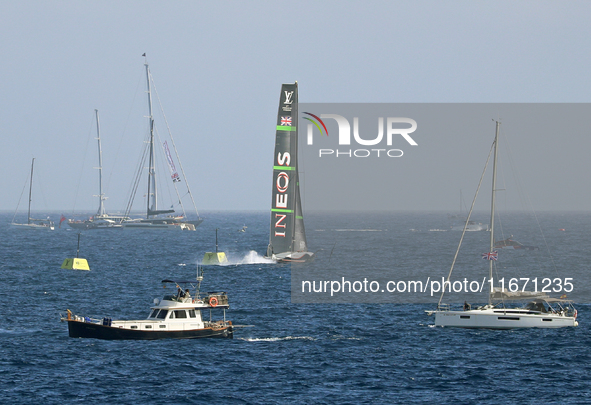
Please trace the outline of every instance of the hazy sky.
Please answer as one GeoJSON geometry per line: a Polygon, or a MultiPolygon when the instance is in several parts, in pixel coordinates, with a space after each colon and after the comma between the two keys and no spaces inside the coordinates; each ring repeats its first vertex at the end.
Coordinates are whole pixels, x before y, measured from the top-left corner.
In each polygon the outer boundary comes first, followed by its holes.
{"type": "MultiPolygon", "coordinates": [[[[0,210],[14,211],[29,173],[31,157],[37,158],[33,209],[71,211],[96,210],[97,178],[94,109],[100,112],[106,206],[108,211],[124,210],[146,130],[143,53],[147,54],[155,84],[199,209],[269,210],[275,124],[281,84],[298,80],[300,102],[394,103],[495,102],[587,103],[591,101],[591,38],[588,27],[591,5],[587,2],[535,1],[316,1],[281,2],[263,1],[234,2],[214,1],[0,1],[0,6],[0,75],[0,210]]],[[[341,208],[457,210],[460,188],[468,201],[475,187],[474,176],[457,176],[464,172],[476,173],[476,181],[494,133],[494,124],[486,117],[482,133],[453,135],[444,143],[433,131],[420,136],[414,158],[396,160],[395,167],[375,167],[376,176],[366,180],[364,190],[350,188],[351,196],[365,193],[370,205],[336,206],[341,208]],[[376,183],[405,197],[392,200],[391,194],[372,196],[376,183]],[[457,156],[474,156],[467,163],[457,156]]],[[[591,197],[590,131],[558,132],[519,131],[517,156],[538,209],[588,210],[591,197]],[[534,144],[532,151],[520,145],[534,144]]],[[[309,209],[331,207],[318,196],[309,195],[309,209]]],[[[305,178],[324,174],[306,172],[305,178]]],[[[156,122],[162,132],[166,129],[162,122],[156,122]]],[[[344,177],[333,184],[346,184],[344,177]]]]}

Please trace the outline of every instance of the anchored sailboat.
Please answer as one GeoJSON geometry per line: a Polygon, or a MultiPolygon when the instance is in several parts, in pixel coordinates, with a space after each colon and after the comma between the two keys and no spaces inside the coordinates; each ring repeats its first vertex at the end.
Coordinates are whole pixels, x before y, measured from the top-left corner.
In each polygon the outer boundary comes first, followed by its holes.
{"type": "MultiPolygon", "coordinates": [[[[32,158],[31,169],[29,185],[29,195],[28,210],[27,223],[15,223],[14,219],[16,216],[16,211],[11,224],[11,227],[15,228],[24,229],[37,229],[54,230],[54,224],[52,220],[46,219],[35,219],[31,217],[32,188],[33,180],[34,166],[34,162],[35,158],[32,158]]],[[[18,204],[17,206],[17,212],[18,210],[18,204]]]]}
{"type": "Polygon", "coordinates": [[[119,216],[112,216],[107,214],[104,205],[104,201],[108,198],[103,194],[102,175],[102,153],[100,133],[99,115],[97,109],[95,109],[97,131],[98,153],[98,162],[99,164],[97,168],[99,172],[99,195],[97,196],[99,199],[99,206],[97,212],[94,216],[87,220],[82,221],[70,219],[68,221],[68,225],[73,228],[81,230],[96,229],[122,229],[121,222],[125,217],[119,216]]]}
{"type": "MultiPolygon", "coordinates": [[[[472,309],[470,304],[465,303],[463,310],[451,310],[448,305],[442,303],[445,290],[444,286],[436,311],[426,311],[430,315],[435,314],[435,325],[468,328],[506,329],[521,328],[556,328],[572,326],[578,326],[576,309],[572,306],[572,301],[566,299],[550,298],[544,293],[525,291],[517,291],[513,292],[493,287],[493,265],[499,255],[495,250],[495,216],[496,184],[499,132],[500,124],[497,120],[494,144],[492,178],[492,190],[490,224],[490,241],[488,253],[483,254],[483,258],[489,259],[489,273],[488,277],[489,293],[488,304],[472,309]],[[529,300],[528,305],[521,307],[509,307],[505,302],[511,300],[525,300],[529,300]]],[[[471,209],[456,253],[456,258],[470,219],[471,209]]],[[[453,263],[446,281],[449,282],[454,267],[453,263]]]]}
{"type": "MultiPolygon", "coordinates": [[[[125,220],[122,224],[124,229],[151,229],[174,230],[194,230],[203,220],[199,216],[182,167],[178,158],[178,153],[176,154],[184,179],[188,194],[195,209],[196,219],[188,220],[184,208],[181,197],[177,188],[177,183],[181,182],[180,176],[176,171],[167,141],[162,145],[168,162],[172,181],[177,195],[178,201],[183,211],[183,215],[169,215],[175,213],[175,209],[158,209],[158,199],[156,175],[156,163],[155,154],[156,152],[154,120],[152,110],[152,78],[147,61],[145,64],[147,84],[148,105],[149,113],[148,117],[149,121],[148,159],[147,200],[146,215],[143,219],[125,220]]],[[[130,212],[139,182],[136,180],[134,189],[132,191],[125,215],[128,216],[130,212]]],[[[135,179],[139,179],[142,168],[140,163],[138,175],[135,179]]],[[[170,133],[169,133],[175,153],[176,149],[170,133]]]]}
{"type": "Polygon", "coordinates": [[[266,257],[281,262],[306,262],[314,259],[314,253],[308,251],[305,233],[299,186],[298,159],[298,134],[297,130],[298,108],[298,92],[297,81],[293,84],[282,84],[277,120],[273,173],[270,238],[266,257]]]}

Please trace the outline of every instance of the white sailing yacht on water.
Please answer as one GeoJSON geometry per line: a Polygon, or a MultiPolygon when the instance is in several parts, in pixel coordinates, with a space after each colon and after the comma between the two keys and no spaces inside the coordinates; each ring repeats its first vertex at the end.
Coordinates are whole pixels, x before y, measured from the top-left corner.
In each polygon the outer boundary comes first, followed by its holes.
{"type": "Polygon", "coordinates": [[[460,189],[460,206],[459,215],[454,215],[453,218],[457,218],[458,222],[454,223],[451,227],[451,231],[465,231],[469,232],[476,231],[488,231],[488,227],[482,223],[478,223],[474,221],[468,221],[467,225],[466,225],[463,214],[462,215],[463,209],[463,201],[462,192],[460,189]]]}
{"type": "Polygon", "coordinates": [[[121,229],[121,221],[125,218],[121,216],[114,216],[107,214],[104,205],[104,201],[108,198],[103,194],[102,177],[102,153],[100,133],[99,115],[97,109],[95,109],[97,131],[98,153],[98,162],[99,164],[97,168],[99,172],[99,193],[97,197],[99,198],[99,206],[96,214],[89,219],[83,221],[70,219],[68,221],[68,225],[73,228],[81,230],[98,229],[121,229]]]}
{"type": "MultiPolygon", "coordinates": [[[[435,315],[435,325],[468,328],[506,329],[521,328],[556,328],[572,326],[579,326],[576,320],[577,312],[570,300],[548,297],[546,294],[526,291],[513,292],[503,291],[498,287],[493,289],[493,265],[497,259],[497,253],[494,249],[494,237],[496,186],[496,178],[499,132],[500,124],[497,120],[494,145],[490,226],[490,241],[489,252],[482,255],[489,260],[489,293],[488,304],[472,309],[470,304],[465,303],[462,310],[451,310],[449,305],[441,303],[446,289],[444,287],[436,311],[425,311],[430,315],[435,315]],[[528,305],[511,307],[507,305],[509,300],[525,300],[529,300],[528,305]]],[[[447,280],[449,282],[464,235],[464,230],[452,265],[447,280]]],[[[465,223],[468,224],[472,208],[465,223]]]]}
{"type": "MultiPolygon", "coordinates": [[[[123,229],[189,230],[195,231],[196,227],[204,220],[199,215],[185,176],[172,136],[169,131],[170,138],[183,178],[177,174],[167,141],[163,145],[164,153],[168,162],[177,199],[183,212],[182,215],[170,215],[175,213],[175,209],[158,209],[158,193],[156,177],[156,158],[155,129],[152,108],[152,78],[147,61],[145,64],[147,84],[149,131],[147,154],[148,155],[147,204],[145,218],[122,221],[123,229]],[[195,211],[196,216],[193,220],[188,220],[177,185],[183,181],[195,211]]],[[[143,168],[143,159],[142,159],[128,205],[125,214],[126,218],[130,213],[143,168]]]]}
{"type": "MultiPolygon", "coordinates": [[[[27,223],[15,223],[16,211],[11,224],[11,227],[21,229],[29,229],[36,230],[34,229],[54,230],[54,224],[49,218],[45,219],[36,219],[31,217],[32,188],[33,180],[34,166],[34,162],[35,158],[32,158],[31,169],[29,184],[29,195],[28,208],[27,223]]],[[[18,210],[18,204],[17,206],[17,212],[18,210]]]]}

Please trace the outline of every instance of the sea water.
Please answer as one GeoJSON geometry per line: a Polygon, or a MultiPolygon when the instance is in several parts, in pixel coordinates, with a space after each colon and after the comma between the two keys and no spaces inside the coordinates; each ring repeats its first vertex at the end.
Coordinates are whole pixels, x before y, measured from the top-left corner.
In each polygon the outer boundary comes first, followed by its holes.
{"type": "MultiPolygon", "coordinates": [[[[265,212],[211,212],[195,232],[96,230],[81,233],[80,257],[87,258],[91,271],[60,270],[63,259],[76,256],[77,232],[64,225],[54,231],[23,231],[9,228],[10,214],[0,215],[0,383],[2,403],[167,404],[190,403],[307,403],[321,404],[394,403],[555,404],[591,402],[591,368],[590,301],[577,302],[580,327],[551,330],[468,330],[432,327],[433,319],[423,311],[435,308],[429,303],[370,304],[358,303],[294,304],[291,299],[291,266],[270,263],[262,257],[268,244],[269,214],[265,212]],[[68,338],[67,324],[59,321],[68,308],[75,313],[96,318],[145,319],[154,298],[161,298],[166,292],[160,281],[167,278],[190,279],[196,277],[196,265],[207,251],[215,250],[215,227],[218,231],[219,250],[227,253],[230,265],[206,266],[202,291],[227,291],[231,305],[226,317],[244,328],[237,328],[233,339],[133,341],[110,341],[68,338]]],[[[305,217],[310,249],[318,254],[317,262],[349,267],[355,253],[364,257],[354,262],[357,272],[386,266],[426,268],[436,276],[446,276],[460,233],[449,231],[450,222],[445,213],[311,213],[305,217]]],[[[550,247],[557,268],[566,268],[583,286],[589,277],[588,250],[591,243],[590,213],[545,213],[538,216],[545,235],[541,243],[550,247]]],[[[532,239],[524,230],[523,237],[513,236],[524,243],[532,239]]]]}

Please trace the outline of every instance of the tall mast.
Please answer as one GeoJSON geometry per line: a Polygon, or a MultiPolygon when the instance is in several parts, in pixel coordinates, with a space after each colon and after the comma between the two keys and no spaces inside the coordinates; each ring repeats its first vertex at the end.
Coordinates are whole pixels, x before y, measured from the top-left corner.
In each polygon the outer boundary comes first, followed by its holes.
{"type": "MultiPolygon", "coordinates": [[[[490,230],[490,245],[489,252],[493,253],[495,239],[494,238],[495,211],[496,189],[497,162],[498,154],[498,141],[500,122],[495,120],[496,124],[496,128],[494,146],[493,172],[492,177],[491,209],[490,230]]],[[[490,290],[488,303],[492,305],[493,282],[492,284],[493,270],[493,260],[489,260],[489,286],[490,290]]]]}
{"type": "Polygon", "coordinates": [[[294,203],[294,213],[292,216],[292,233],[291,238],[290,251],[294,252],[298,250],[296,246],[296,230],[297,216],[303,214],[298,209],[298,203],[300,202],[299,187],[298,153],[298,130],[299,126],[297,121],[298,119],[298,108],[299,98],[297,82],[295,80],[295,88],[294,107],[292,107],[292,115],[295,126],[295,132],[291,135],[294,139],[293,144],[294,145],[292,155],[294,158],[293,166],[295,166],[295,172],[294,174],[296,186],[294,192],[295,196],[294,203]]]}
{"type": "Polygon", "coordinates": [[[27,224],[30,224],[31,214],[30,216],[31,207],[32,195],[32,191],[33,173],[34,163],[35,157],[34,159],[33,157],[31,166],[30,183],[29,195],[28,212],[28,217],[27,224]]]}
{"type": "Polygon", "coordinates": [[[97,212],[97,216],[100,217],[105,215],[104,203],[102,202],[106,199],[104,196],[102,189],[102,153],[100,135],[100,130],[98,109],[95,109],[96,120],[97,130],[98,152],[99,160],[99,165],[97,168],[99,171],[99,207],[97,212]]]}
{"type": "Polygon", "coordinates": [[[150,79],[150,73],[147,61],[145,64],[146,70],[149,116],[150,135],[149,154],[149,165],[148,184],[147,213],[146,218],[149,218],[150,211],[156,211],[157,209],[155,172],[154,145],[154,122],[152,112],[152,103],[150,79]]]}

